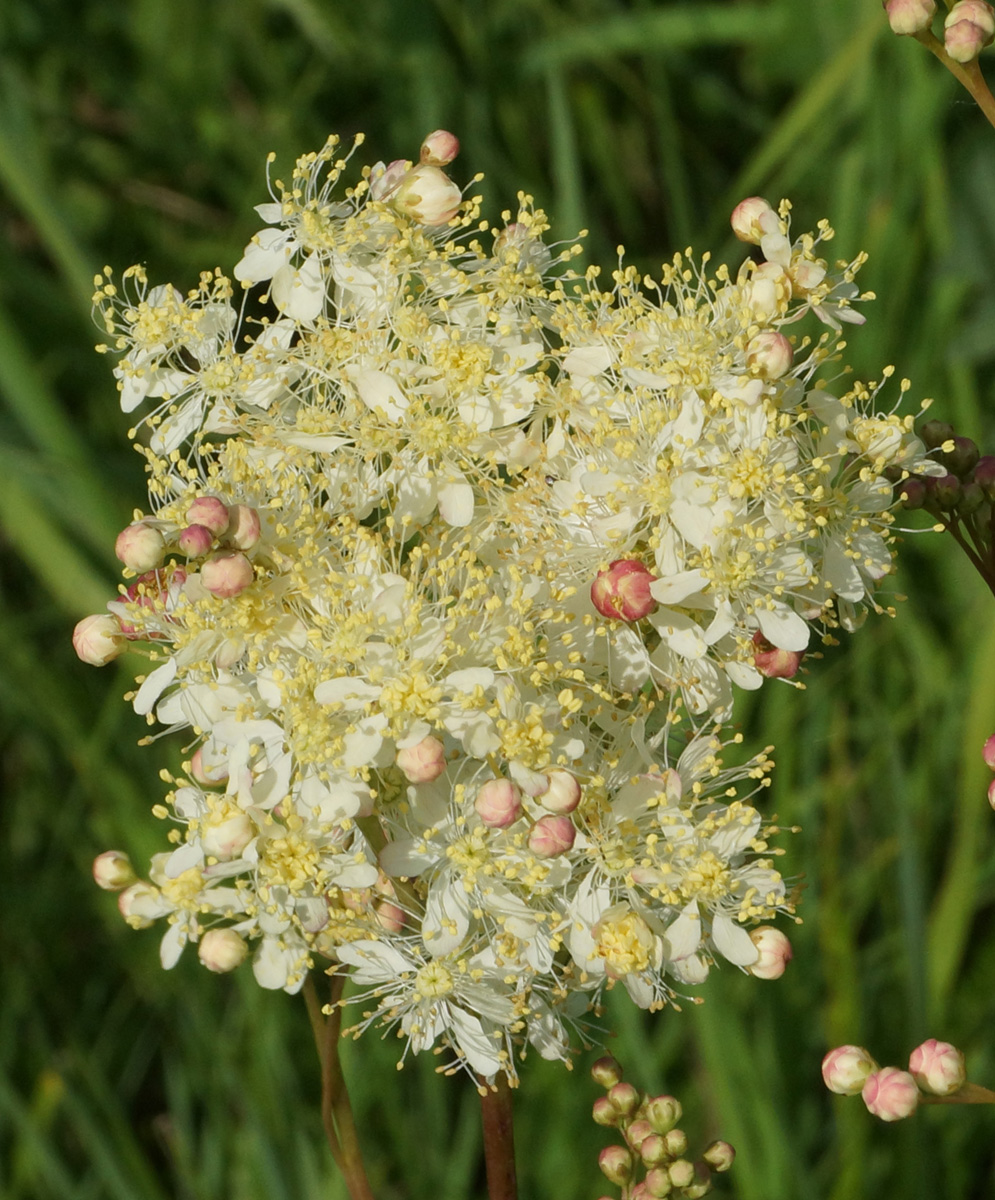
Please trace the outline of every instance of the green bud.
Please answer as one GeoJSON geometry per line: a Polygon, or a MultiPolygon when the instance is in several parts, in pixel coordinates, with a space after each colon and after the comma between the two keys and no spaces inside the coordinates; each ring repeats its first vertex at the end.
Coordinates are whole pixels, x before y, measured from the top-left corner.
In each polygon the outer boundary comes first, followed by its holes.
{"type": "Polygon", "coordinates": [[[644,1106],[644,1112],[654,1131],[661,1134],[666,1134],[675,1127],[682,1115],[682,1107],[680,1103],[675,1097],[668,1095],[661,1095],[649,1099],[644,1106]]]}
{"type": "Polygon", "coordinates": [[[591,1068],[592,1079],[607,1090],[622,1080],[623,1076],[623,1068],[613,1056],[607,1055],[598,1059],[591,1068]]]}

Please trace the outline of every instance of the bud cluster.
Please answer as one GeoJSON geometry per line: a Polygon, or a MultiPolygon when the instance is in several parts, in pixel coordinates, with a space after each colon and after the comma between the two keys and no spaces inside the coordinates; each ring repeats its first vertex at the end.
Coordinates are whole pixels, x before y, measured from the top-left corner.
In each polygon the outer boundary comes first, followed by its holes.
{"type": "Polygon", "coordinates": [[[697,1200],[712,1191],[713,1175],[730,1170],[735,1156],[734,1148],[725,1141],[713,1141],[696,1160],[688,1156],[689,1140],[678,1126],[682,1113],[681,1103],[671,1095],[650,1096],[622,1080],[622,1066],[610,1055],[596,1061],[591,1071],[592,1077],[607,1093],[595,1101],[592,1114],[596,1124],[614,1129],[621,1135],[621,1142],[605,1148],[599,1155],[599,1167],[609,1181],[622,1189],[623,1200],[650,1200],[654,1198],[697,1200]]]}
{"type": "Polygon", "coordinates": [[[861,1095],[869,1112],[887,1122],[903,1119],[914,1113],[924,1095],[934,1098],[952,1098],[965,1086],[966,1078],[964,1056],[955,1046],[935,1039],[929,1039],[912,1051],[907,1071],[894,1067],[880,1067],[863,1047],[846,1045],[831,1050],[822,1061],[822,1073],[825,1084],[830,1091],[842,1095],[861,1095]]]}

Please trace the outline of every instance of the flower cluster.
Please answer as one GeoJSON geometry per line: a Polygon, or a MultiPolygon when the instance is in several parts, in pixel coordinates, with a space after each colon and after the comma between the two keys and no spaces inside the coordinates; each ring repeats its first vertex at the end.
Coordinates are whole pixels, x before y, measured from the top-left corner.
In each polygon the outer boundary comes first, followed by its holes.
{"type": "Polygon", "coordinates": [[[910,1056],[908,1070],[891,1067],[880,1068],[865,1048],[852,1045],[840,1046],[827,1053],[822,1062],[823,1080],[830,1091],[842,1095],[861,1095],[869,1111],[888,1123],[911,1116],[924,1097],[948,1100],[969,1089],[984,1091],[967,1084],[964,1054],[953,1045],[931,1038],[914,1049],[910,1056]]]}
{"type": "Polygon", "coordinates": [[[259,984],[296,992],[314,965],[350,971],[368,1024],[397,1025],[411,1053],[445,1042],[459,1064],[486,1078],[515,1071],[513,1053],[527,1046],[563,1059],[605,990],[620,984],[641,1007],[660,1008],[723,959],[762,978],[777,978],[791,954],[787,938],[765,923],[792,906],[754,796],[769,783],[769,750],[746,759],[724,729],[737,687],[796,674],[814,630],[855,629],[889,570],[894,480],[932,468],[906,417],[876,411],[878,385],[834,391],[816,372],[837,356],[840,322],[857,322],[856,261],[832,265],[819,255],[832,230],[791,238],[788,208],[753,198],[736,208],[732,227],[757,252],[735,273],[678,255],[655,283],[620,264],[609,291],[570,267],[580,248],[545,243],[546,219],[526,195],[495,229],[446,174],[457,140],[441,130],[424,141],[420,163],[377,164],[340,189],[347,162],[335,141],[298,160],[289,185],[273,179],[262,222],[232,274],[206,273],[191,292],[149,284],[141,268],[98,275],[95,299],[126,411],[142,412],[134,437],[147,462],[149,502],[116,541],[126,580],[105,613],[83,619],[73,639],[81,659],[100,666],[131,647],[152,665],[130,698],[139,715],[187,737],[185,762],[155,814],[169,825],[168,844],[142,881],[119,852],[101,856],[94,871],[136,928],[166,919],[161,961],[171,967],[189,942],[210,970],[230,971],[249,955],[259,984]],[[815,342],[788,331],[808,314],[828,328],[815,342]]]}

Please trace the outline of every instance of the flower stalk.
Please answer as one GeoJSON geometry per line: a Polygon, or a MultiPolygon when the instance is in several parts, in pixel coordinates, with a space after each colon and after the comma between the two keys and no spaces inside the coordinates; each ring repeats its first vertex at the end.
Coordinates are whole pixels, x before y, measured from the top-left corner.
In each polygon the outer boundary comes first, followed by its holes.
{"type": "Polygon", "coordinates": [[[481,1082],[478,1089],[480,1093],[487,1184],[489,1200],[517,1200],[517,1184],[514,1153],[512,1093],[506,1074],[499,1073],[491,1086],[481,1082]]]}

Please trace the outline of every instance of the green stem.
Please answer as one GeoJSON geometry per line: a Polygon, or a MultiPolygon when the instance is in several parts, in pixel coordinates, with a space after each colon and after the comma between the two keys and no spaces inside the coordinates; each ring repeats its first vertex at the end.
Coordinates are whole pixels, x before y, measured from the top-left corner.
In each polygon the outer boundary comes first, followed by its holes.
{"type": "Polygon", "coordinates": [[[995,1091],[967,1082],[957,1093],[947,1096],[920,1095],[920,1102],[924,1104],[995,1104],[995,1091]]]}
{"type": "Polygon", "coordinates": [[[960,64],[948,55],[942,43],[929,29],[912,35],[924,46],[937,57],[971,95],[989,122],[995,128],[995,99],[988,87],[976,59],[967,64],[960,64]]]}
{"type": "Polygon", "coordinates": [[[517,1189],[513,1137],[513,1120],[511,1090],[504,1072],[499,1072],[494,1085],[489,1086],[481,1080],[478,1089],[480,1093],[487,1183],[489,1200],[517,1200],[517,1189]]]}

